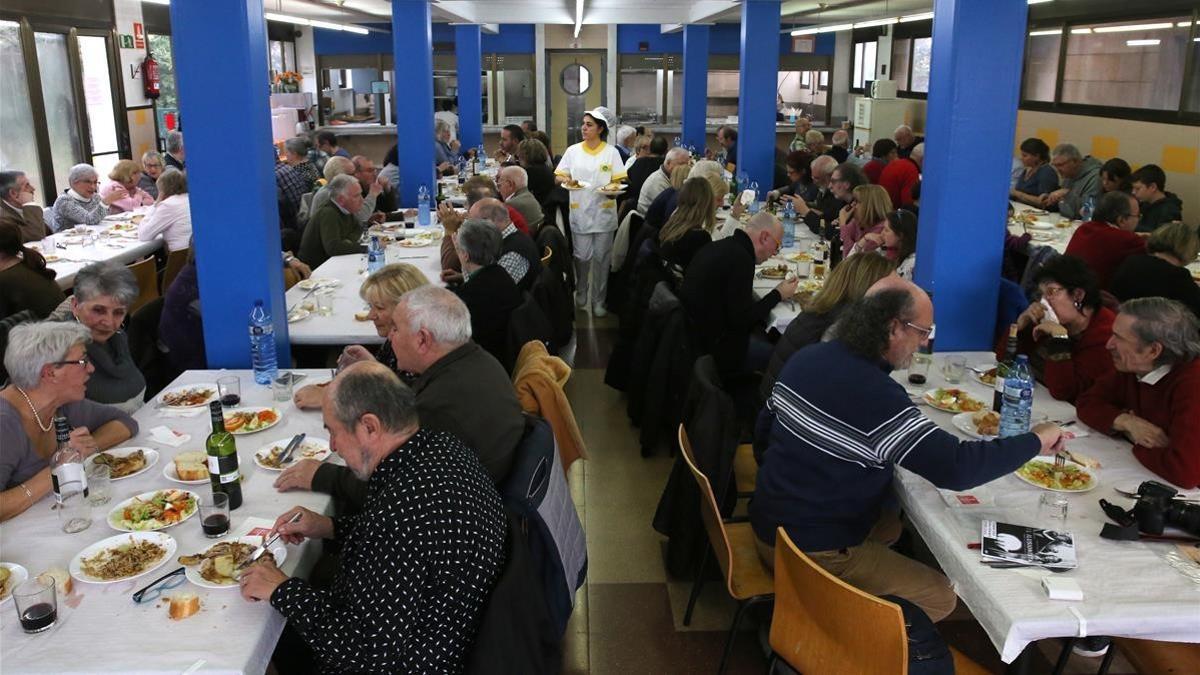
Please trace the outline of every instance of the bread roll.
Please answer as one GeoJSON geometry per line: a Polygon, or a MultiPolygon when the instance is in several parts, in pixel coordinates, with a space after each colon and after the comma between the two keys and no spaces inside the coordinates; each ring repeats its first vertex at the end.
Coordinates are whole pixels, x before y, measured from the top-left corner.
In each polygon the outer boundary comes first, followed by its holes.
{"type": "Polygon", "coordinates": [[[182,592],[171,595],[169,609],[169,617],[173,620],[179,620],[187,618],[197,613],[200,608],[200,599],[196,594],[187,592],[182,592]]]}
{"type": "Polygon", "coordinates": [[[73,580],[67,570],[59,567],[54,567],[46,570],[38,576],[38,579],[44,581],[51,581],[55,584],[58,597],[62,597],[70,594],[73,590],[73,580]]]}
{"type": "Polygon", "coordinates": [[[175,458],[174,463],[177,475],[180,479],[189,481],[207,479],[209,476],[207,465],[207,454],[197,451],[190,451],[178,454],[175,458]]]}
{"type": "Polygon", "coordinates": [[[355,313],[354,317],[356,321],[367,321],[369,318],[369,312],[365,311],[361,311],[355,313]]]}

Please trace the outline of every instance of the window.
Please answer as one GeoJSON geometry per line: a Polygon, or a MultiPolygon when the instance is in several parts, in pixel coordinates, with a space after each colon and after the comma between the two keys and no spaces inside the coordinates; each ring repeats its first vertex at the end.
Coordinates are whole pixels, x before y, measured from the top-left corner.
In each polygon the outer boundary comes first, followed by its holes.
{"type": "MultiPolygon", "coordinates": [[[[10,21],[0,21],[0,128],[5,130],[0,136],[0,167],[24,171],[31,183],[41,189],[42,183],[37,147],[32,141],[36,135],[26,76],[25,65],[21,47],[20,24],[10,21]]],[[[55,195],[41,195],[47,203],[52,203],[55,195]]]]}
{"type": "Polygon", "coordinates": [[[1153,110],[1175,110],[1179,109],[1190,30],[1190,17],[1072,26],[1068,37],[1061,98],[1062,103],[1069,103],[1153,110]]]}
{"type": "Polygon", "coordinates": [[[35,40],[46,123],[48,128],[55,184],[59,188],[66,187],[70,168],[83,161],[83,151],[78,127],[77,106],[73,86],[73,80],[68,58],[67,35],[55,33],[35,33],[35,40]]]}
{"type": "Polygon", "coordinates": [[[891,79],[895,80],[897,84],[897,90],[902,92],[909,91],[909,86],[908,82],[909,74],[909,64],[911,41],[909,38],[893,40],[891,68],[891,79]]]}
{"type": "Polygon", "coordinates": [[[875,80],[876,64],[876,53],[877,45],[875,41],[854,43],[854,57],[851,88],[860,90],[864,88],[866,81],[875,80]]]}
{"type": "Polygon", "coordinates": [[[1192,59],[1193,67],[1191,73],[1191,79],[1185,91],[1183,110],[1191,112],[1200,112],[1200,38],[1196,38],[1193,43],[1192,50],[1192,59]]]}
{"type": "Polygon", "coordinates": [[[118,152],[120,147],[118,142],[109,65],[109,55],[106,37],[80,35],[78,39],[83,75],[83,86],[91,138],[92,163],[101,176],[106,176],[111,167],[119,160],[118,152]]]}
{"type": "Polygon", "coordinates": [[[912,42],[911,77],[910,91],[920,93],[928,93],[929,86],[932,40],[931,36],[921,38],[914,38],[912,42]]]}
{"type": "Polygon", "coordinates": [[[1022,98],[1026,100],[1054,102],[1061,43],[1061,29],[1056,33],[1053,28],[1042,31],[1036,30],[1030,32],[1027,44],[1022,98]]]}
{"type": "Polygon", "coordinates": [[[154,102],[158,125],[159,138],[165,143],[166,133],[178,127],[178,102],[176,84],[173,66],[173,57],[171,40],[169,35],[150,34],[148,37],[150,52],[158,64],[160,80],[160,97],[154,102]]]}
{"type": "Polygon", "coordinates": [[[272,74],[278,74],[287,70],[285,66],[283,52],[283,44],[279,41],[269,41],[269,53],[270,69],[272,74]]]}

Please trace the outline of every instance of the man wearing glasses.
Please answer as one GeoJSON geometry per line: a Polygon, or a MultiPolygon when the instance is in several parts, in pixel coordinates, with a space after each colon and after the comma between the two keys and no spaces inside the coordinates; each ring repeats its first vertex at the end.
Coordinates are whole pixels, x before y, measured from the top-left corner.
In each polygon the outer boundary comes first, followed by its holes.
{"type": "Polygon", "coordinates": [[[944,575],[888,548],[902,533],[892,488],[894,465],[901,465],[945,489],[965,490],[1010,473],[1037,454],[1052,454],[1063,432],[1053,424],[1040,424],[1027,434],[990,441],[962,441],[929,421],[890,372],[907,367],[918,347],[928,342],[933,329],[933,304],[926,293],[910,282],[891,275],[875,284],[865,298],[846,309],[834,328],[834,339],[799,350],[785,365],[756,427],[756,451],[765,448],[749,513],[761,558],[773,567],[775,532],[781,525],[801,550],[830,573],[870,594],[898,596],[918,606],[935,622],[945,618],[957,604],[954,589],[944,575]]]}
{"type": "Polygon", "coordinates": [[[49,235],[50,231],[45,222],[42,207],[35,202],[35,188],[29,181],[25,173],[20,171],[1,171],[0,176],[0,224],[15,226],[21,234],[21,242],[39,241],[49,235]]]}

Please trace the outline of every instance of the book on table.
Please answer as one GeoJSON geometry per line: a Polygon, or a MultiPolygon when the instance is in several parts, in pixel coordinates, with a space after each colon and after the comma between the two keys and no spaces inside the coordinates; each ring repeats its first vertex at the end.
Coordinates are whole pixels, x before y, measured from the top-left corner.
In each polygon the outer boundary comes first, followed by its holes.
{"type": "Polygon", "coordinates": [[[1076,552],[1072,534],[1068,532],[984,520],[982,524],[981,553],[985,561],[1062,569],[1071,569],[1077,566],[1076,552]]]}

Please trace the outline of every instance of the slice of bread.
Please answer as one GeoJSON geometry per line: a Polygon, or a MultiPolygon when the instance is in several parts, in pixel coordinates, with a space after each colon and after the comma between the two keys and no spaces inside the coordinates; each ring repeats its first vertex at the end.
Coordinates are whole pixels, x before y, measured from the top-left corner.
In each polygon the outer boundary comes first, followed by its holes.
{"type": "Polygon", "coordinates": [[[54,567],[46,570],[38,575],[38,579],[44,581],[51,581],[55,584],[58,597],[63,597],[69,595],[73,589],[73,580],[67,570],[59,567],[54,567]]]}
{"type": "Polygon", "coordinates": [[[209,478],[206,453],[197,451],[182,452],[174,458],[176,473],[181,480],[200,480],[209,478]]]}
{"type": "Polygon", "coordinates": [[[187,618],[197,613],[200,608],[200,601],[199,596],[193,593],[185,592],[181,592],[172,595],[170,599],[169,610],[169,617],[173,620],[179,620],[187,618]]]}

